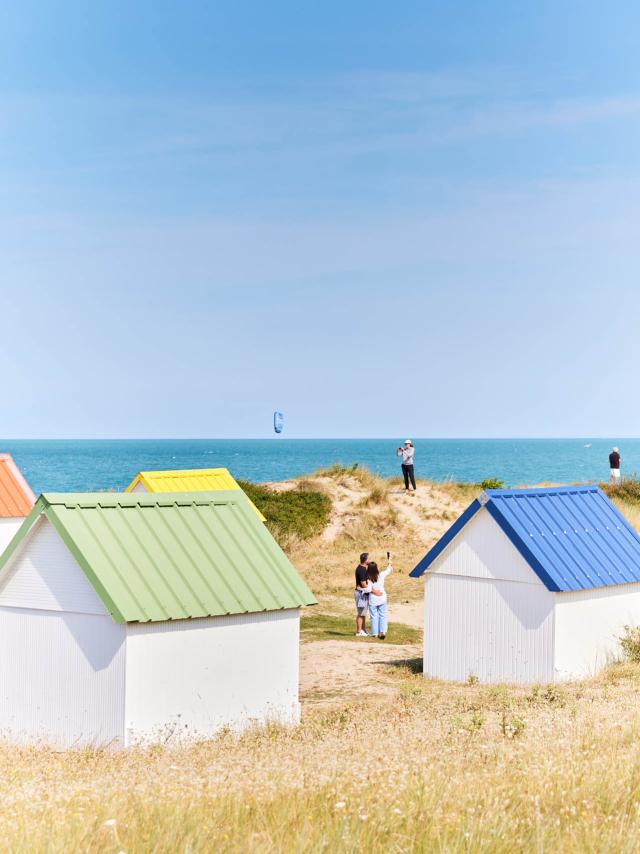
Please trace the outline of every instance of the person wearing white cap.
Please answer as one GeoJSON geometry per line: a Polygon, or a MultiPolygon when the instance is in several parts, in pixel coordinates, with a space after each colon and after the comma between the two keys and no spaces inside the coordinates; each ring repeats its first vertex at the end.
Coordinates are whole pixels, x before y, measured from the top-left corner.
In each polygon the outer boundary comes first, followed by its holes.
{"type": "Polygon", "coordinates": [[[621,458],[617,447],[613,447],[612,451],[609,455],[610,471],[610,481],[612,484],[616,484],[620,482],[620,472],[621,458]]]}
{"type": "Polygon", "coordinates": [[[401,466],[404,478],[405,490],[410,493],[409,483],[411,483],[414,493],[416,489],[416,484],[414,472],[414,448],[411,439],[406,439],[404,446],[397,449],[397,456],[402,456],[402,464],[401,466]]]}

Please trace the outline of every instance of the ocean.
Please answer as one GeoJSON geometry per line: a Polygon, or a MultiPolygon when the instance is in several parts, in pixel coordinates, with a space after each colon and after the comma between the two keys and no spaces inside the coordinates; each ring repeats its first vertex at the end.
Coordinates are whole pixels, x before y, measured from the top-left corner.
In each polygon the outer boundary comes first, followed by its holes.
{"type": "MultiPolygon", "coordinates": [[[[0,450],[12,454],[36,493],[44,491],[76,491],[123,490],[139,470],[227,467],[235,477],[257,482],[281,480],[337,463],[348,465],[357,463],[383,476],[399,474],[401,469],[394,450],[403,439],[288,439],[274,436],[270,439],[219,440],[215,439],[159,440],[9,440],[0,442],[0,450]]],[[[414,439],[416,476],[441,481],[448,480],[479,482],[486,478],[497,478],[512,486],[547,481],[563,483],[607,480],[608,476],[608,454],[613,444],[620,447],[623,476],[640,471],[640,439],[414,439]]]]}

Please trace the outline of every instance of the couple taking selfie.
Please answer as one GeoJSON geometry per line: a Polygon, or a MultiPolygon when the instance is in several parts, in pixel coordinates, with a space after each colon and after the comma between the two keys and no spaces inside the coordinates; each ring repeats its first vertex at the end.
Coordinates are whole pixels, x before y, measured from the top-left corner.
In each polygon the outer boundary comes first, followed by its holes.
{"type": "Polygon", "coordinates": [[[362,637],[371,636],[384,640],[386,636],[388,624],[387,599],[385,588],[385,579],[392,571],[389,552],[387,552],[388,567],[384,570],[380,571],[376,562],[370,561],[368,553],[361,553],[360,562],[355,571],[355,590],[354,594],[356,609],[356,636],[362,637]],[[370,632],[366,632],[366,620],[368,612],[370,620],[370,632]]]}

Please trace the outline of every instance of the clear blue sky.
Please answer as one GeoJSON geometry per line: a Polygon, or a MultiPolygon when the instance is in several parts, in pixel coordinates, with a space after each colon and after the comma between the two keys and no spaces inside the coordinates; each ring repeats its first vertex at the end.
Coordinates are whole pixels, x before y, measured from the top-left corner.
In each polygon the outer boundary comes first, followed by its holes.
{"type": "Polygon", "coordinates": [[[26,1],[0,10],[0,278],[2,290],[2,428],[4,437],[268,436],[273,408],[285,410],[289,436],[481,436],[640,435],[637,326],[640,313],[640,5],[636,2],[375,2],[58,2],[26,1]]]}

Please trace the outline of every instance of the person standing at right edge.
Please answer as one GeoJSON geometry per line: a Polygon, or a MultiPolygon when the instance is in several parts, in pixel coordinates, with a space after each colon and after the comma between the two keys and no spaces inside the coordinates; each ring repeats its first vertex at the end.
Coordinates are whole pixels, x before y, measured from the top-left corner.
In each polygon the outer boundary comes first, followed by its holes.
{"type": "Polygon", "coordinates": [[[402,469],[405,487],[405,491],[410,492],[410,483],[415,493],[416,485],[414,471],[414,448],[411,439],[406,439],[404,446],[397,449],[397,456],[402,456],[402,469]]]}
{"type": "Polygon", "coordinates": [[[611,484],[620,484],[620,477],[621,457],[617,447],[613,447],[612,451],[609,455],[610,473],[610,480],[611,484]]]}

